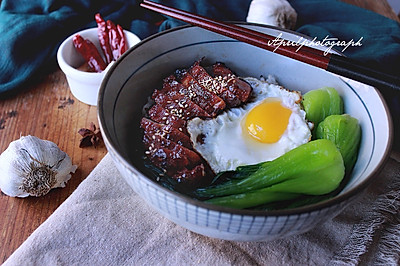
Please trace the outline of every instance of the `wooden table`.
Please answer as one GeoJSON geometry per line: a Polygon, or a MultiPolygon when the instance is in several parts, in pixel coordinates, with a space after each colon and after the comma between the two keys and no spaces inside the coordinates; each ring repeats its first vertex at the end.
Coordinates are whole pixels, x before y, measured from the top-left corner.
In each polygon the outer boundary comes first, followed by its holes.
{"type": "MultiPolygon", "coordinates": [[[[96,107],[87,105],[80,102],[72,96],[65,78],[62,72],[59,70],[47,76],[40,82],[13,96],[0,100],[0,152],[4,151],[8,146],[10,142],[24,135],[32,135],[55,142],[65,152],[72,158],[73,164],[78,165],[78,169],[67,184],[66,188],[52,190],[49,194],[39,198],[31,197],[21,199],[9,197],[1,193],[0,198],[0,263],[4,262],[40,224],[44,222],[53,212],[74,190],[88,175],[104,156],[107,152],[104,146],[98,147],[79,148],[79,143],[81,136],[77,133],[80,128],[88,127],[92,121],[98,126],[96,107]]],[[[349,3],[372,10],[390,18],[399,21],[399,19],[390,7],[386,1],[366,0],[342,0],[349,3]]]]}

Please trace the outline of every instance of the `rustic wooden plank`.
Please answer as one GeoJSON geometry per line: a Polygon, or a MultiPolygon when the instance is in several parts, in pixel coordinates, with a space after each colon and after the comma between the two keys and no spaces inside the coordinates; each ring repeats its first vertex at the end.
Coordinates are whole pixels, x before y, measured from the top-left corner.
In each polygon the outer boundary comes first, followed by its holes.
{"type": "Polygon", "coordinates": [[[39,225],[45,221],[54,211],[75,189],[79,184],[92,170],[106,154],[106,148],[102,146],[96,149],[92,147],[81,149],[79,146],[80,136],[77,132],[80,128],[89,126],[90,122],[97,124],[97,108],[84,104],[75,99],[70,92],[63,73],[59,70],[50,75],[41,83],[17,95],[0,101],[0,118],[2,122],[0,128],[0,152],[4,151],[12,140],[18,139],[22,135],[32,135],[52,141],[70,156],[74,164],[78,164],[78,169],[65,188],[54,189],[48,194],[40,198],[30,197],[22,199],[18,198],[12,198],[0,193],[0,263],[5,261],[39,225]]]}

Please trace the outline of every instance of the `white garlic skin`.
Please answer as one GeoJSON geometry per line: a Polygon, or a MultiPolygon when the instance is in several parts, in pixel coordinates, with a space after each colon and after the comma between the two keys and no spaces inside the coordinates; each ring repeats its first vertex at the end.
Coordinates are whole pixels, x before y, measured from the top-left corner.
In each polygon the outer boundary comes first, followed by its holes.
{"type": "Polygon", "coordinates": [[[289,3],[287,0],[252,0],[249,8],[248,15],[246,19],[247,22],[251,22],[275,26],[287,29],[294,29],[296,24],[297,18],[297,13],[289,3]]]}
{"type": "Polygon", "coordinates": [[[0,155],[0,188],[3,193],[9,196],[14,197],[41,196],[48,193],[52,188],[65,187],[65,183],[71,178],[71,173],[75,173],[77,166],[73,165],[69,156],[64,152],[54,143],[50,141],[40,139],[34,136],[22,136],[21,138],[10,143],[8,148],[0,155]],[[52,173],[55,178],[52,179],[51,186],[47,189],[38,193],[34,192],[28,192],[21,188],[27,175],[32,172],[32,166],[41,168],[52,173]]]}

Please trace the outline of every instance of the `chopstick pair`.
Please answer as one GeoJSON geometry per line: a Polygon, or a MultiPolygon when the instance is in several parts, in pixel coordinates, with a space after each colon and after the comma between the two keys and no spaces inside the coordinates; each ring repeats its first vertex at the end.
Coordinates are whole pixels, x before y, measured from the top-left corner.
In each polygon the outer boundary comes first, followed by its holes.
{"type": "Polygon", "coordinates": [[[389,90],[395,90],[400,91],[400,78],[389,74],[377,71],[367,67],[362,66],[360,63],[343,56],[329,53],[325,55],[323,51],[308,46],[304,46],[300,49],[296,46],[291,45],[283,46],[270,45],[276,40],[276,37],[246,28],[212,19],[185,11],[166,6],[148,0],[144,0],[140,5],[143,7],[205,29],[250,44],[314,66],[339,75],[373,86],[382,91],[389,90]]]}

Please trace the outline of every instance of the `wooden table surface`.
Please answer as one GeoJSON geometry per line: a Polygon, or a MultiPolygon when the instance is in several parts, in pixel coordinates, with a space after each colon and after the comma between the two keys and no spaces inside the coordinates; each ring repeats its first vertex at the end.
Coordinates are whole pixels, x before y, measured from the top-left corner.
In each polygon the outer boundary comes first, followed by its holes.
{"type": "MultiPolygon", "coordinates": [[[[81,136],[77,133],[80,128],[87,127],[93,122],[98,125],[96,107],[87,105],[74,98],[70,91],[64,75],[62,71],[58,70],[43,78],[41,82],[35,84],[14,96],[0,99],[0,152],[4,151],[8,146],[10,142],[24,135],[32,135],[52,141],[56,144],[71,157],[73,163],[79,166],[65,188],[54,189],[48,194],[42,197],[12,198],[0,193],[0,263],[4,262],[40,224],[44,222],[54,211],[74,190],[88,175],[104,156],[107,152],[104,145],[97,147],[79,148],[79,143],[81,136]]],[[[342,0],[344,1],[371,10],[398,21],[399,19],[390,7],[386,1],[366,0],[342,0]]]]}

